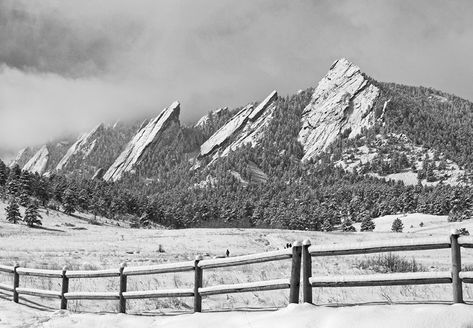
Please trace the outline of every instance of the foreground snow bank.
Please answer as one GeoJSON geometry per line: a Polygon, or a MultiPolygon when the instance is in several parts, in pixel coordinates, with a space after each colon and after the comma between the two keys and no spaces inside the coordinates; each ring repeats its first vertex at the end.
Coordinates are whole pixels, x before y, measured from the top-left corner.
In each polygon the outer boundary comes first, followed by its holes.
{"type": "Polygon", "coordinates": [[[318,307],[310,304],[292,305],[275,312],[230,312],[187,314],[170,317],[156,316],[140,316],[117,314],[79,314],[66,311],[44,312],[35,310],[6,301],[0,301],[0,327],[39,327],[58,328],[69,327],[73,328],[112,327],[122,328],[129,327],[137,328],[154,327],[186,327],[218,328],[222,327],[241,328],[261,328],[265,327],[278,328],[304,327],[313,328],[340,328],[351,327],[376,328],[380,327],[387,328],[401,327],[406,328],[452,328],[459,327],[464,328],[473,327],[473,306],[460,304],[450,305],[371,305],[336,308],[318,307]]]}

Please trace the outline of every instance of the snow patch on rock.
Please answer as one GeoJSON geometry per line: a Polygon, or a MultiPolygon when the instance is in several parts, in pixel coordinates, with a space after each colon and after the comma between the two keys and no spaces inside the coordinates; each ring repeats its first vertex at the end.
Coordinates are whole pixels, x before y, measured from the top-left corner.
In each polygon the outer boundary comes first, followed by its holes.
{"type": "Polygon", "coordinates": [[[122,178],[124,173],[132,171],[133,169],[139,162],[148,147],[155,142],[166,128],[173,122],[179,124],[179,120],[180,106],[179,102],[176,101],[166,108],[154,119],[141,128],[133,138],[127,145],[124,151],[123,151],[104,175],[103,179],[107,181],[116,181],[122,178]]]}
{"type": "Polygon", "coordinates": [[[36,173],[41,174],[45,173],[45,172],[47,168],[50,155],[47,146],[43,146],[40,150],[36,152],[34,156],[27,162],[23,168],[23,169],[32,173],[36,173]]]}
{"type": "Polygon", "coordinates": [[[363,128],[370,128],[375,122],[375,114],[372,108],[380,92],[361,72],[359,67],[343,58],[334,62],[329,71],[319,83],[312,96],[311,101],[303,111],[302,120],[302,127],[299,133],[299,140],[304,148],[305,154],[301,160],[307,161],[326,149],[341,134],[348,133],[348,138],[352,138],[359,134],[363,128]]]}

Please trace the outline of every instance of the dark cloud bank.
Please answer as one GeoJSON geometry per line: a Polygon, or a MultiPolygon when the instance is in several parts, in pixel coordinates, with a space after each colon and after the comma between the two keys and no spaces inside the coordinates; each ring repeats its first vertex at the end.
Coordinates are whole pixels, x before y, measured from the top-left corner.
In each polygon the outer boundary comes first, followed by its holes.
{"type": "Polygon", "coordinates": [[[181,120],[188,122],[217,107],[242,105],[250,101],[261,99],[274,89],[286,94],[315,85],[336,58],[346,57],[358,64],[366,73],[379,80],[434,87],[473,100],[473,60],[473,25],[470,21],[473,10],[473,1],[231,1],[222,0],[208,1],[103,0],[99,1],[61,0],[28,1],[24,0],[0,0],[0,150],[16,149],[25,145],[41,143],[66,133],[75,133],[92,128],[97,122],[153,115],[176,99],[182,102],[181,120]]]}

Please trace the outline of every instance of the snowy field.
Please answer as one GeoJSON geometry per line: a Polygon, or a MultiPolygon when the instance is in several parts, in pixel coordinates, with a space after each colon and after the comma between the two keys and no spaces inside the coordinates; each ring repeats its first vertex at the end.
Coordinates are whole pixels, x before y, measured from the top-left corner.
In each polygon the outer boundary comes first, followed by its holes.
{"type": "Polygon", "coordinates": [[[198,328],[267,328],[302,328],[380,328],[469,328],[473,327],[473,309],[471,305],[369,305],[339,308],[319,307],[308,304],[290,305],[286,308],[275,311],[260,311],[246,312],[242,311],[188,314],[174,316],[141,316],[117,314],[78,314],[67,311],[58,311],[52,312],[36,311],[10,302],[0,301],[0,327],[74,328],[85,327],[143,328],[152,327],[175,328],[193,327],[198,328]]]}
{"type": "MultiPolygon", "coordinates": [[[[135,266],[191,260],[201,253],[206,258],[223,256],[226,250],[230,250],[230,256],[258,253],[283,248],[287,242],[309,238],[313,244],[349,243],[378,240],[411,239],[432,236],[447,236],[452,228],[464,227],[473,232],[473,225],[469,223],[448,223],[446,217],[415,214],[391,216],[375,219],[377,227],[374,233],[330,233],[260,229],[195,229],[171,230],[130,229],[99,217],[99,224],[90,224],[92,217],[80,214],[76,217],[67,216],[60,212],[50,211],[49,216],[42,211],[44,228],[35,229],[7,223],[4,218],[4,204],[0,203],[0,263],[6,265],[17,263],[24,267],[35,268],[61,269],[65,265],[74,270],[88,270],[118,268],[121,262],[127,262],[128,266],[135,266]],[[404,223],[406,233],[390,233],[391,222],[398,216],[404,223]],[[420,222],[424,223],[424,227],[419,227],[420,222]]],[[[450,302],[451,298],[451,285],[422,285],[417,286],[360,287],[354,288],[314,288],[313,302],[319,305],[347,305],[373,303],[429,302],[434,301],[450,302]]],[[[278,291],[254,292],[203,297],[203,311],[239,311],[235,314],[226,312],[227,317],[240,315],[255,321],[261,316],[278,316],[261,310],[284,309],[288,303],[288,289],[278,291]]],[[[204,270],[204,287],[208,286],[285,278],[290,275],[290,260],[208,270],[204,270]]],[[[372,274],[373,270],[361,268],[360,262],[374,255],[338,256],[313,259],[313,275],[372,274]]],[[[192,312],[192,298],[174,298],[127,301],[127,312],[131,314],[171,314],[192,312]]],[[[166,288],[189,288],[193,286],[193,273],[174,273],[129,278],[128,290],[145,290],[166,288]]],[[[88,312],[83,315],[66,313],[67,320],[108,320],[109,315],[94,316],[90,313],[117,313],[117,301],[80,301],[68,302],[68,309],[73,312],[88,312]]],[[[59,309],[59,301],[20,295],[20,302],[28,306],[21,307],[26,319],[32,315],[44,316],[50,322],[63,320],[61,312],[50,312],[59,309]]],[[[451,269],[450,250],[445,250],[398,253],[407,259],[414,258],[429,271],[442,271],[451,269]]],[[[70,279],[70,291],[118,291],[118,278],[98,278],[86,280],[70,279]]],[[[21,276],[20,287],[60,290],[60,279],[36,278],[21,276]]],[[[281,311],[303,311],[306,318],[317,317],[323,310],[329,321],[331,309],[318,308],[315,314],[303,307],[281,311]]],[[[473,250],[463,250],[463,265],[473,271],[473,250]]],[[[16,305],[8,301],[11,296],[0,292],[2,308],[16,309],[16,305]]],[[[473,302],[473,285],[464,285],[464,297],[467,302],[473,302]]],[[[138,316],[135,320],[143,320],[144,327],[156,320],[166,320],[161,317],[152,319],[147,316],[138,316]]],[[[11,275],[0,274],[0,283],[11,283],[11,275]]],[[[184,320],[185,315],[171,320],[184,320]]],[[[385,311],[395,311],[395,308],[387,307],[385,311]]],[[[110,320],[121,317],[112,315],[110,320]]]]}
{"type": "MultiPolygon", "coordinates": [[[[453,222],[448,222],[448,216],[431,215],[427,214],[413,213],[411,214],[406,214],[388,215],[374,219],[373,220],[376,226],[374,232],[379,232],[383,233],[387,232],[391,233],[391,227],[394,220],[399,217],[403,223],[404,226],[403,233],[414,233],[417,235],[423,234],[424,235],[435,235],[448,234],[453,229],[465,228],[473,234],[473,221],[453,222]]],[[[360,228],[360,223],[355,223],[354,225],[358,232],[360,228]]]]}

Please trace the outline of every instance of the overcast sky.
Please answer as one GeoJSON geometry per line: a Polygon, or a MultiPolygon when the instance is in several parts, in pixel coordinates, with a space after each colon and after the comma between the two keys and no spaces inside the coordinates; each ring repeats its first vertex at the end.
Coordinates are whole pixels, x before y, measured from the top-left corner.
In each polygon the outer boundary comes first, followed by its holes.
{"type": "Polygon", "coordinates": [[[223,106],[232,107],[263,99],[273,88],[285,95],[317,84],[334,60],[344,56],[359,65],[364,72],[378,80],[433,87],[473,100],[473,1],[437,1],[433,0],[399,1],[333,1],[267,1],[261,0],[215,1],[99,0],[0,0],[0,151],[41,143],[64,134],[89,130],[99,122],[155,115],[174,100],[181,101],[181,122],[191,122],[210,110],[223,106]]]}

